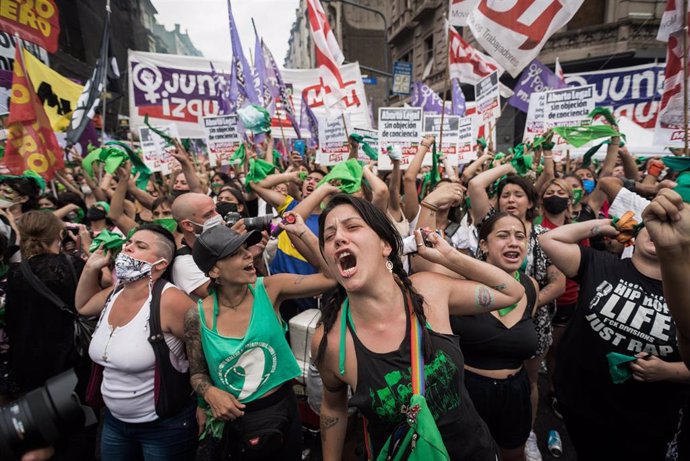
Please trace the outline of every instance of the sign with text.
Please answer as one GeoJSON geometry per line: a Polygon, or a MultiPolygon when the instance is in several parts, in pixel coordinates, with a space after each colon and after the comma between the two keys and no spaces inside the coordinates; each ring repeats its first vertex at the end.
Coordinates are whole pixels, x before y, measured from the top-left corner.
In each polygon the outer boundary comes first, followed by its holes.
{"type": "MultiPolygon", "coordinates": [[[[363,128],[354,127],[352,131],[353,132],[365,137],[365,141],[381,156],[381,152],[379,146],[378,135],[378,131],[373,129],[363,128]]],[[[362,144],[360,144],[358,150],[358,160],[366,162],[370,161],[370,159],[364,152],[362,148],[362,144]]]]}
{"type": "MultiPolygon", "coordinates": [[[[458,163],[458,147],[459,125],[459,116],[443,116],[443,132],[441,138],[441,123],[442,117],[439,115],[424,115],[423,130],[425,136],[430,134],[434,136],[437,144],[437,149],[440,149],[442,153],[449,161],[451,165],[456,166],[458,163]]],[[[424,160],[423,165],[432,165],[432,155],[426,155],[424,160]]]]}
{"type": "MultiPolygon", "coordinates": [[[[399,146],[402,151],[402,158],[400,162],[401,169],[406,170],[410,162],[416,153],[421,139],[423,128],[423,112],[421,108],[410,107],[406,108],[388,108],[379,108],[378,122],[379,132],[379,142],[382,149],[387,149],[388,146],[399,146]]],[[[379,158],[379,170],[392,170],[392,164],[388,155],[381,155],[379,158]]]]}
{"type": "Polygon", "coordinates": [[[582,121],[588,119],[588,114],[595,108],[594,91],[594,85],[580,87],[560,89],[545,92],[544,109],[544,121],[549,127],[556,126],[577,126],[582,124],[582,121]]]}
{"type": "Polygon", "coordinates": [[[60,25],[58,9],[54,0],[27,1],[23,0],[1,0],[0,5],[0,30],[12,35],[16,34],[23,39],[39,45],[51,53],[56,53],[58,49],[58,40],[60,33],[60,25]]]}
{"type": "Polygon", "coordinates": [[[411,91],[412,77],[412,64],[404,61],[398,61],[394,62],[393,75],[392,94],[409,95],[411,91]]]}
{"type": "Polygon", "coordinates": [[[457,144],[458,160],[458,164],[468,163],[477,158],[476,151],[476,141],[478,133],[478,126],[476,116],[460,117],[458,123],[458,140],[457,144]]]}
{"type": "Polygon", "coordinates": [[[206,131],[207,144],[209,159],[212,164],[229,165],[232,156],[241,143],[241,137],[237,130],[238,122],[236,113],[228,115],[205,117],[203,119],[203,125],[206,131]]]}
{"type": "Polygon", "coordinates": [[[451,25],[454,26],[465,27],[467,24],[467,19],[472,10],[477,6],[479,0],[450,0],[448,19],[451,25]]]}
{"type": "Polygon", "coordinates": [[[348,114],[344,114],[337,116],[319,120],[319,137],[320,159],[318,163],[322,166],[332,166],[348,159],[349,149],[348,134],[351,130],[348,114]]]}
{"type": "MultiPolygon", "coordinates": [[[[159,171],[165,175],[170,173],[180,167],[179,163],[169,152],[170,147],[167,146],[167,142],[160,136],[151,130],[147,126],[139,127],[140,140],[144,163],[154,172],[159,171]]],[[[179,134],[175,125],[169,125],[156,128],[173,137],[179,138],[179,134]]]]}
{"type": "Polygon", "coordinates": [[[480,80],[475,86],[476,104],[477,114],[482,122],[490,122],[499,118],[501,114],[500,97],[498,73],[495,72],[480,80]]]}

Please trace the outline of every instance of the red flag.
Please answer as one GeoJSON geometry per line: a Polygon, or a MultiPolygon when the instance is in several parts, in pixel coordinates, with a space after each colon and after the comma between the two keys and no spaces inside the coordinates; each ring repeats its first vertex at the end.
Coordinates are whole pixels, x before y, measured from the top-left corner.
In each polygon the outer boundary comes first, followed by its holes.
{"type": "Polygon", "coordinates": [[[471,84],[476,84],[478,81],[496,71],[502,73],[503,69],[491,58],[478,51],[466,42],[453,26],[447,24],[448,29],[449,39],[448,43],[449,47],[448,53],[450,78],[458,78],[460,83],[471,84]]]}
{"type": "Polygon", "coordinates": [[[345,96],[342,90],[344,87],[342,76],[338,66],[344,62],[344,57],[335,37],[328,22],[327,17],[319,0],[307,0],[308,16],[311,31],[315,46],[315,52],[316,62],[321,74],[322,85],[327,96],[335,100],[328,104],[330,106],[339,101],[345,96]]]}
{"type": "Polygon", "coordinates": [[[43,47],[50,53],[56,53],[58,49],[58,40],[60,32],[59,12],[54,0],[27,1],[23,0],[1,0],[0,5],[0,30],[12,35],[17,34],[23,39],[43,47]]]}
{"type": "Polygon", "coordinates": [[[31,170],[41,175],[47,180],[52,180],[55,171],[64,167],[64,156],[52,129],[48,118],[44,111],[42,102],[36,94],[26,72],[21,54],[22,47],[18,44],[15,55],[10,103],[10,112],[7,122],[8,137],[3,162],[13,174],[21,174],[26,170],[31,170]]]}

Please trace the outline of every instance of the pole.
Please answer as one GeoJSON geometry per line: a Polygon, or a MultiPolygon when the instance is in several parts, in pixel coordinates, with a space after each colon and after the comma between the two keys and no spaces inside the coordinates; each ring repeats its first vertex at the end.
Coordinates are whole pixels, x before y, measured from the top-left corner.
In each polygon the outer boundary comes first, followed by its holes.
{"type": "MultiPolygon", "coordinates": [[[[106,113],[107,84],[107,77],[108,71],[104,72],[102,83],[102,90],[101,94],[102,102],[101,119],[102,123],[101,138],[101,145],[105,142],[106,113]]],[[[111,11],[110,0],[106,0],[106,20],[108,22],[111,11]]],[[[107,56],[101,56],[100,59],[106,59],[107,61],[107,56]]]]}
{"type": "Polygon", "coordinates": [[[688,13],[687,15],[688,7],[688,0],[683,0],[683,80],[683,120],[685,127],[683,139],[685,140],[685,148],[683,151],[683,155],[690,155],[688,151],[688,13]]]}

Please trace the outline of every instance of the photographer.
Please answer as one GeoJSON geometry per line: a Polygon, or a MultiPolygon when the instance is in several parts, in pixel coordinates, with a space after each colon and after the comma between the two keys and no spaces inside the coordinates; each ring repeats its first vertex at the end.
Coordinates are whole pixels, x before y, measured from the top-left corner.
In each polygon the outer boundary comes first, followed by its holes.
{"type": "MultiPolygon", "coordinates": [[[[74,301],[77,284],[84,265],[80,259],[61,253],[61,244],[65,236],[65,225],[54,214],[29,210],[18,224],[21,242],[22,263],[11,265],[8,275],[6,306],[7,331],[10,345],[10,365],[20,393],[42,386],[47,379],[71,368],[75,368],[78,378],[76,393],[83,400],[89,375],[90,363],[88,356],[79,353],[75,340],[75,319],[77,312],[74,306],[74,301]],[[64,304],[59,306],[49,298],[51,294],[64,304]]],[[[68,459],[93,459],[95,448],[95,429],[87,429],[56,446],[57,455],[63,455],[68,459]]]]}

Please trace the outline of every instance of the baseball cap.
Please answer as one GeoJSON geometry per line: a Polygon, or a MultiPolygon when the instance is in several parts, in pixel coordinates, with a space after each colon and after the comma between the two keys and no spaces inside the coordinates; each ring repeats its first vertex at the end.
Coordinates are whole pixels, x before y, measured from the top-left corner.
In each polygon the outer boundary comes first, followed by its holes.
{"type": "Polygon", "coordinates": [[[262,237],[261,233],[255,230],[250,231],[242,235],[230,229],[223,225],[218,225],[204,231],[197,239],[192,250],[192,255],[195,263],[204,273],[208,273],[218,261],[238,251],[245,243],[249,246],[255,245],[261,241],[262,237]]]}

